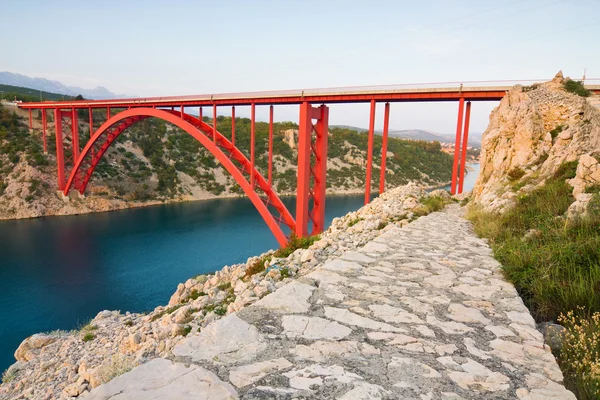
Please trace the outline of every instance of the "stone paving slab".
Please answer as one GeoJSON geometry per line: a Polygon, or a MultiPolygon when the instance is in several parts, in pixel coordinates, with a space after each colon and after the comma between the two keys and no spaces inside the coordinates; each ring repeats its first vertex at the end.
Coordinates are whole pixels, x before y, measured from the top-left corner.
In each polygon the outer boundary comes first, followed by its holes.
{"type": "Polygon", "coordinates": [[[452,205],[447,210],[422,217],[405,227],[389,229],[363,247],[325,263],[306,276],[277,290],[253,305],[213,323],[199,333],[191,334],[173,349],[173,360],[158,359],[137,368],[92,391],[88,399],[249,399],[500,399],[576,399],[563,385],[561,371],[514,287],[503,278],[500,267],[485,242],[475,236],[458,206],[452,205]]]}

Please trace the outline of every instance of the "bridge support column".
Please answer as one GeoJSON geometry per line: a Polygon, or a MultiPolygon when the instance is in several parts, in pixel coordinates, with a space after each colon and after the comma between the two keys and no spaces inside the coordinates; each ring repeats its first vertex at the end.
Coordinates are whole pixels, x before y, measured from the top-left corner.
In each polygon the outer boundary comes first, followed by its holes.
{"type": "Polygon", "coordinates": [[[298,134],[298,169],[296,215],[296,236],[304,236],[308,235],[308,222],[312,220],[312,234],[323,232],[325,217],[326,185],[326,175],[328,131],[328,108],[324,105],[317,108],[313,107],[306,101],[300,104],[300,114],[298,134]],[[317,120],[316,125],[312,123],[313,118],[317,120]],[[316,134],[313,143],[313,132],[316,134]],[[314,165],[310,164],[314,158],[314,165]]]}
{"type": "Polygon", "coordinates": [[[79,157],[78,125],[77,110],[72,108],[70,111],[63,111],[59,109],[55,109],[56,151],[58,178],[58,186],[60,191],[64,190],[66,182],[64,177],[68,176],[67,166],[74,167],[79,157]],[[70,144],[71,150],[65,158],[65,142],[70,144]],[[65,121],[68,128],[68,130],[65,129],[65,121]]]}
{"type": "Polygon", "coordinates": [[[380,182],[379,193],[382,194],[385,190],[386,165],[387,151],[388,134],[389,126],[389,120],[390,104],[389,102],[385,104],[384,115],[384,122],[382,140],[381,168],[380,175],[380,182]]]}
{"type": "Polygon", "coordinates": [[[376,105],[375,100],[371,100],[370,107],[370,118],[368,136],[367,160],[366,171],[365,196],[364,205],[368,204],[370,202],[371,184],[372,167],[373,153],[374,129],[375,119],[375,113],[376,105]]]}
{"type": "Polygon", "coordinates": [[[62,111],[59,109],[55,109],[55,128],[56,150],[58,189],[61,191],[63,191],[65,184],[65,176],[64,159],[63,142],[62,111]]]}
{"type": "Polygon", "coordinates": [[[232,123],[231,132],[231,142],[234,147],[235,145],[235,106],[232,106],[232,110],[231,119],[232,123]]]}
{"type": "Polygon", "coordinates": [[[460,166],[460,171],[458,183],[458,192],[459,194],[463,192],[464,180],[466,161],[466,157],[468,145],[468,139],[470,120],[471,102],[469,101],[466,106],[464,126],[463,136],[462,141],[462,148],[460,166]]]}
{"type": "Polygon", "coordinates": [[[255,156],[255,103],[251,103],[251,127],[250,150],[250,159],[251,163],[250,180],[251,187],[254,188],[254,178],[255,156]]]}
{"type": "Polygon", "coordinates": [[[43,146],[43,150],[46,155],[47,153],[47,111],[44,107],[41,111],[42,115],[42,126],[43,146]]]}
{"type": "Polygon", "coordinates": [[[456,194],[457,184],[457,176],[459,159],[460,151],[460,142],[462,130],[463,117],[464,107],[464,98],[461,97],[459,101],[458,113],[456,135],[454,151],[454,157],[452,173],[451,190],[452,195],[456,194]]]}
{"type": "Polygon", "coordinates": [[[274,110],[272,104],[269,109],[269,131],[268,154],[268,182],[271,187],[272,185],[272,171],[273,149],[273,118],[274,110]]]}
{"type": "Polygon", "coordinates": [[[29,128],[30,130],[33,129],[32,118],[32,111],[31,109],[27,110],[29,111],[29,128]]]}

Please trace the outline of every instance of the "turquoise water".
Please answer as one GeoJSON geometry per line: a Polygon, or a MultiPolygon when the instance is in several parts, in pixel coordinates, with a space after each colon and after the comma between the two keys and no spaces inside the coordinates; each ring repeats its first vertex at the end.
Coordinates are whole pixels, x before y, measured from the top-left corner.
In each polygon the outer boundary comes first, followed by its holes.
{"type": "MultiPolygon", "coordinates": [[[[241,198],[213,200],[155,206],[104,213],[0,222],[0,372],[14,362],[13,354],[20,341],[33,333],[58,329],[73,329],[104,309],[112,309],[136,312],[147,311],[167,302],[178,284],[197,274],[213,272],[227,265],[243,262],[249,257],[277,247],[277,242],[249,200],[241,198]]],[[[334,218],[360,208],[364,200],[362,195],[332,196],[327,199],[327,225],[334,218]]],[[[285,199],[289,209],[293,210],[294,199],[285,199]]]]}
{"type": "MultiPolygon", "coordinates": [[[[138,312],[147,311],[167,302],[178,284],[197,274],[214,272],[226,265],[243,262],[249,257],[277,247],[276,241],[251,203],[246,199],[240,198],[173,204],[77,216],[43,218],[0,222],[0,347],[0,372],[14,362],[13,353],[23,339],[34,333],[59,329],[74,329],[104,309],[138,312]]],[[[328,196],[326,210],[327,226],[334,217],[344,215],[361,207],[364,195],[328,196]]],[[[477,173],[470,173],[465,180],[465,189],[470,191],[477,173]]],[[[290,210],[294,210],[294,199],[284,199],[290,210]]]]}

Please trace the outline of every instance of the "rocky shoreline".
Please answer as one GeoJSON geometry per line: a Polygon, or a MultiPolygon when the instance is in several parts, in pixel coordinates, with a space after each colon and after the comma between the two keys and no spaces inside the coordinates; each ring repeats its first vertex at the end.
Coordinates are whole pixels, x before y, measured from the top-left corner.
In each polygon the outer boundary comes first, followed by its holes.
{"type": "MultiPolygon", "coordinates": [[[[248,259],[246,263],[228,266],[210,275],[200,275],[179,285],[166,306],[161,306],[146,314],[112,311],[103,311],[78,331],[42,333],[34,335],[24,340],[15,353],[16,362],[5,373],[0,392],[0,399],[33,398],[37,399],[74,398],[84,395],[92,389],[138,365],[168,354],[174,346],[190,333],[200,331],[210,323],[255,302],[298,277],[306,275],[331,258],[362,246],[391,227],[402,227],[418,216],[421,205],[418,200],[427,194],[417,184],[409,184],[386,192],[366,206],[343,217],[334,219],[329,229],[307,249],[298,249],[286,258],[276,258],[273,251],[248,259]],[[252,274],[257,269],[262,271],[252,274]]],[[[448,195],[443,191],[436,191],[429,194],[435,196],[448,195]]]]}

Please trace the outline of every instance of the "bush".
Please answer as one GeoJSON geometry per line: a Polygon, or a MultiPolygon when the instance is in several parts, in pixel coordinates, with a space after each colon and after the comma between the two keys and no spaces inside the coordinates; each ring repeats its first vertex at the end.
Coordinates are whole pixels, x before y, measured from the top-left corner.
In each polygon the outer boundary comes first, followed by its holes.
{"type": "Polygon", "coordinates": [[[559,317],[559,321],[566,329],[563,339],[563,345],[558,360],[563,372],[567,388],[573,391],[579,400],[600,399],[600,313],[595,313],[589,318],[580,318],[571,311],[559,317]]]}
{"type": "Polygon", "coordinates": [[[576,94],[583,97],[588,97],[592,94],[590,90],[585,89],[583,82],[579,81],[574,81],[569,79],[565,81],[563,85],[566,91],[576,94]]]}

